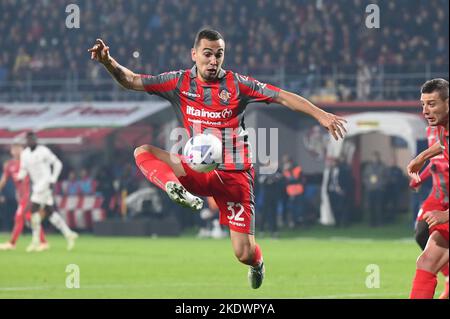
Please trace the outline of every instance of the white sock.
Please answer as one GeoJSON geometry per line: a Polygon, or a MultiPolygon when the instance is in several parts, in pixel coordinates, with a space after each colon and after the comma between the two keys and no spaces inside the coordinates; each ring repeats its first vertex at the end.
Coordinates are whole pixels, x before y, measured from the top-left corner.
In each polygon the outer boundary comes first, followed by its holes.
{"type": "Polygon", "coordinates": [[[72,232],[60,215],[56,212],[53,212],[49,219],[50,222],[59,230],[60,230],[63,235],[67,238],[72,232]]]}
{"type": "Polygon", "coordinates": [[[40,242],[41,221],[41,217],[39,213],[40,212],[37,212],[32,214],[31,218],[32,238],[32,244],[34,245],[38,245],[40,242]]]}

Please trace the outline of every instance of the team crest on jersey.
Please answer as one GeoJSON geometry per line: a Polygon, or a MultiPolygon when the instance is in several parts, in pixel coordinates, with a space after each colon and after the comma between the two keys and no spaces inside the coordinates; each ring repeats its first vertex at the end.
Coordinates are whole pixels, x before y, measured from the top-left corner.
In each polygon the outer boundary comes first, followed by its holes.
{"type": "Polygon", "coordinates": [[[222,102],[223,101],[225,104],[230,99],[231,95],[232,94],[225,89],[224,89],[218,94],[220,95],[218,95],[222,102]]]}

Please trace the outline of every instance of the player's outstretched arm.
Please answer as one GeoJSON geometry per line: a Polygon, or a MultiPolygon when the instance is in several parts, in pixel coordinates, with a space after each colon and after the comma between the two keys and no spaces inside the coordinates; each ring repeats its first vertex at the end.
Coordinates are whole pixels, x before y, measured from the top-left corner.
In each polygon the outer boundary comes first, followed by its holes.
{"type": "Polygon", "coordinates": [[[419,177],[419,172],[427,160],[428,160],[435,156],[439,155],[442,151],[441,144],[438,142],[433,145],[424,151],[422,152],[408,164],[407,169],[408,175],[417,182],[421,181],[420,175],[419,177]]]}
{"type": "Polygon", "coordinates": [[[8,179],[8,175],[6,169],[6,163],[4,163],[3,166],[3,171],[2,175],[0,179],[0,192],[2,191],[6,184],[8,179]]]}
{"type": "Polygon", "coordinates": [[[342,139],[346,131],[344,123],[348,122],[343,118],[327,112],[323,110],[316,106],[306,99],[296,94],[287,91],[281,90],[278,96],[273,101],[285,106],[292,110],[305,113],[311,116],[317,120],[321,125],[327,129],[334,138],[336,140],[342,139]]]}
{"type": "Polygon", "coordinates": [[[128,89],[140,91],[145,91],[144,86],[140,75],[135,73],[128,69],[120,65],[115,59],[110,56],[109,51],[109,46],[106,46],[104,42],[100,39],[97,39],[93,47],[87,50],[91,53],[91,59],[95,60],[103,64],[110,74],[114,77],[117,82],[125,88],[128,89]]]}
{"type": "Polygon", "coordinates": [[[411,179],[409,185],[412,188],[416,190],[419,188],[424,181],[431,177],[431,168],[432,164],[430,162],[425,168],[419,175],[420,181],[416,181],[415,179],[411,179]]]}

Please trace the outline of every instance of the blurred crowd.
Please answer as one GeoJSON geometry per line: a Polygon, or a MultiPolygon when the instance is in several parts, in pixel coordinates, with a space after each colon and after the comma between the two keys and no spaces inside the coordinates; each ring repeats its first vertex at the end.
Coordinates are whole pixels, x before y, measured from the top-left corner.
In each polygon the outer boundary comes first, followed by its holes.
{"type": "MultiPolygon", "coordinates": [[[[293,81],[290,89],[307,91],[312,87],[320,87],[324,94],[338,95],[341,99],[371,99],[370,87],[376,84],[373,74],[384,73],[448,72],[448,20],[449,2],[445,0],[412,0],[378,1],[349,0],[335,1],[311,0],[218,0],[214,1],[160,0],[141,1],[133,0],[88,1],[44,0],[33,1],[21,0],[1,0],[0,5],[0,82],[31,79],[61,81],[69,78],[88,79],[93,83],[109,76],[98,65],[90,61],[87,50],[99,36],[111,47],[111,54],[122,64],[138,72],[154,74],[173,69],[187,68],[191,65],[190,52],[196,32],[202,27],[209,26],[218,29],[225,37],[228,49],[224,67],[252,75],[276,73],[283,69],[300,80],[293,81]],[[365,26],[366,6],[374,2],[380,6],[380,29],[370,29],[365,26]],[[66,6],[70,3],[77,3],[80,9],[80,29],[66,28],[66,6]],[[318,79],[317,74],[335,74],[335,79],[318,79]],[[358,80],[345,78],[347,74],[358,75],[358,80]],[[424,69],[431,62],[431,69],[424,69]]],[[[390,88],[399,84],[393,78],[390,88]]]]}

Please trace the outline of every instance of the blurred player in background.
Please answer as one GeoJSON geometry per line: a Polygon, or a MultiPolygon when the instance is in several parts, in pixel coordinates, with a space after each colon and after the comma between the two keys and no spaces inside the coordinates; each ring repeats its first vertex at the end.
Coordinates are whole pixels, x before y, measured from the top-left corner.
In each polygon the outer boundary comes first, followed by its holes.
{"type": "Polygon", "coordinates": [[[200,211],[201,227],[198,232],[197,237],[204,238],[217,238],[215,239],[223,238],[227,236],[226,232],[222,230],[219,219],[220,215],[219,208],[212,196],[206,197],[206,202],[207,206],[200,211]]]}
{"type": "MultiPolygon", "coordinates": [[[[410,185],[411,188],[416,189],[426,180],[431,177],[433,186],[429,195],[422,205],[417,216],[417,219],[415,227],[415,238],[420,247],[424,250],[429,237],[429,228],[427,222],[423,219],[423,215],[428,212],[435,211],[445,211],[449,206],[449,166],[448,161],[444,158],[443,153],[430,159],[430,162],[420,174],[420,181],[411,180],[410,185]]],[[[437,127],[430,126],[427,128],[428,144],[430,147],[439,141],[438,131],[437,127]]],[[[448,263],[440,270],[446,279],[445,289],[439,298],[442,299],[447,299],[449,295],[449,266],[448,263]]]]}
{"type": "Polygon", "coordinates": [[[224,146],[231,144],[232,148],[223,147],[224,160],[217,170],[204,174],[193,171],[179,156],[150,145],[144,145],[137,148],[134,154],[138,166],[147,179],[165,191],[172,200],[180,204],[198,210],[203,206],[203,201],[190,193],[202,196],[212,196],[219,207],[221,224],[228,225],[233,249],[236,257],[242,263],[250,266],[248,274],[251,287],[255,289],[261,286],[265,271],[261,249],[255,241],[254,230],[255,221],[254,210],[254,172],[243,115],[247,104],[254,102],[279,103],[295,111],[306,113],[313,117],[337,139],[345,132],[343,123],[344,119],[324,111],[298,95],[280,89],[271,85],[258,82],[250,77],[222,69],[225,52],[225,42],[220,33],[214,30],[204,29],[197,34],[191,53],[191,57],[195,64],[191,69],[165,73],[155,76],[137,74],[120,65],[109,53],[109,48],[100,38],[90,50],[91,58],[101,62],[115,79],[125,88],[159,95],[171,102],[180,121],[189,133],[195,130],[193,123],[200,123],[200,133],[207,129],[220,129],[224,146]],[[236,153],[236,149],[243,149],[243,154],[236,153]],[[233,130],[232,135],[226,135],[229,129],[233,130]],[[233,160],[242,155],[242,161],[233,160]],[[238,139],[242,143],[237,145],[238,139]]]}
{"type": "Polygon", "coordinates": [[[32,217],[31,215],[32,240],[30,244],[27,248],[27,251],[35,251],[39,249],[39,234],[41,230],[41,220],[48,216],[50,223],[56,227],[63,234],[67,241],[67,250],[73,249],[78,234],[70,230],[63,218],[56,212],[53,194],[53,188],[62,170],[62,163],[51,151],[48,147],[42,145],[38,145],[36,135],[32,132],[28,132],[26,136],[26,141],[27,147],[22,152],[20,160],[20,170],[18,174],[18,179],[24,179],[29,176],[32,184],[31,205],[32,217]]]}
{"type": "MultiPolygon", "coordinates": [[[[10,149],[10,153],[12,158],[4,163],[2,176],[0,180],[0,192],[3,190],[9,178],[13,180],[16,192],[17,208],[14,221],[14,227],[12,233],[11,238],[8,242],[0,244],[0,250],[12,250],[16,248],[16,242],[21,234],[26,220],[30,220],[31,216],[29,196],[30,198],[30,181],[28,177],[20,181],[17,176],[20,168],[20,159],[23,148],[21,144],[13,144],[10,149]]],[[[36,250],[41,251],[49,249],[49,246],[45,238],[44,230],[41,227],[40,234],[40,243],[36,250]]]]}
{"type": "MultiPolygon", "coordinates": [[[[413,282],[410,298],[415,299],[433,299],[437,283],[437,274],[449,261],[449,211],[448,207],[430,207],[430,211],[424,213],[422,218],[428,223],[430,235],[424,250],[417,260],[416,265],[416,273],[413,282]]],[[[447,165],[447,179],[448,181],[449,141],[449,137],[448,133],[449,127],[449,82],[443,79],[433,79],[425,83],[421,89],[421,101],[423,108],[423,113],[430,126],[437,127],[437,132],[439,141],[421,153],[409,163],[407,168],[409,176],[417,183],[421,181],[419,173],[426,161],[442,153],[447,165]]]]}

